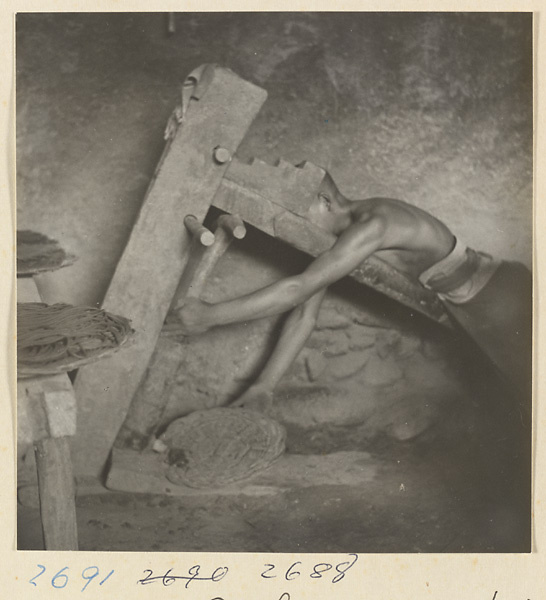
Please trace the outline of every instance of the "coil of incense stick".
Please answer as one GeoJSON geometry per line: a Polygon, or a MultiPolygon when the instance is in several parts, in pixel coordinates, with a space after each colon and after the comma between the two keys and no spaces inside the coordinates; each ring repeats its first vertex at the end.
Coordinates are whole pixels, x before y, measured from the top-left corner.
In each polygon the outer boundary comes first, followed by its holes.
{"type": "Polygon", "coordinates": [[[133,331],[127,319],[96,308],[60,304],[48,305],[44,303],[17,303],[17,369],[19,378],[40,375],[54,374],[73,370],[116,351],[128,341],[133,331]]]}
{"type": "Polygon", "coordinates": [[[71,264],[75,261],[75,257],[66,253],[56,240],[54,240],[40,233],[28,230],[17,230],[17,276],[31,275],[60,268],[71,264]]]}
{"type": "Polygon", "coordinates": [[[197,411],[172,422],[161,437],[168,449],[166,460],[168,464],[166,476],[172,483],[195,488],[210,488],[219,487],[243,480],[271,465],[285,451],[285,429],[276,421],[255,411],[236,408],[214,408],[207,410],[197,411]]]}

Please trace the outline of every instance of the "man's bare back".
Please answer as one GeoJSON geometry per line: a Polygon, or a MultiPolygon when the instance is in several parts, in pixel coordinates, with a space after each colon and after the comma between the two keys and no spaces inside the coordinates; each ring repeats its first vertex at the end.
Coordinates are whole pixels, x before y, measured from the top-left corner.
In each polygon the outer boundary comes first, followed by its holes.
{"type": "Polygon", "coordinates": [[[362,224],[362,233],[372,235],[372,223],[382,223],[382,236],[378,249],[373,253],[406,274],[416,277],[431,265],[445,257],[452,250],[455,241],[453,235],[445,225],[427,212],[400,200],[379,197],[362,200],[349,200],[342,195],[330,175],[326,174],[318,192],[316,201],[311,205],[308,214],[308,219],[320,227],[340,236],[352,225],[362,224]]]}
{"type": "Polygon", "coordinates": [[[375,219],[384,222],[384,231],[380,247],[374,252],[375,256],[387,262],[403,273],[415,278],[432,265],[443,259],[453,249],[455,242],[454,236],[442,222],[424,211],[403,201],[386,198],[372,198],[367,200],[355,201],[352,208],[356,223],[362,223],[364,229],[369,222],[375,219]]]}

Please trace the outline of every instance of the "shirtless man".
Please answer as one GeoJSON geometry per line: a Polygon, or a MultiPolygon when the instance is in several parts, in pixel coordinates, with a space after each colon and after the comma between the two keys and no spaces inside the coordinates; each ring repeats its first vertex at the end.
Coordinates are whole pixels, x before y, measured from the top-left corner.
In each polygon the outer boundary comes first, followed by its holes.
{"type": "Polygon", "coordinates": [[[351,201],[342,194],[327,171],[305,217],[313,224],[336,235],[338,239],[333,247],[316,258],[303,273],[283,279],[247,295],[216,304],[190,299],[177,311],[185,334],[189,335],[205,331],[215,326],[247,321],[291,311],[272,355],[256,381],[233,405],[264,409],[270,404],[275,387],[302,348],[315,326],[319,308],[328,286],[349,274],[372,254],[438,293],[448,311],[516,387],[530,385],[531,302],[531,275],[523,265],[496,261],[486,254],[475,252],[461,245],[444,224],[423,210],[399,200],[380,198],[351,201]]]}

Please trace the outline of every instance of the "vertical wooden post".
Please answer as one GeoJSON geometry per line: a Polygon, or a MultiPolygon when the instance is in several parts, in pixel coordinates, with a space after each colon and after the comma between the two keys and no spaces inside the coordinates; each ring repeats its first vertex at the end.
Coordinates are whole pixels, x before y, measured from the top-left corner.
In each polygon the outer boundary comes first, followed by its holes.
{"type": "Polygon", "coordinates": [[[41,518],[46,550],[78,550],[78,543],[75,501],[75,489],[70,456],[69,438],[65,436],[57,438],[46,438],[34,443],[37,468],[41,518]]]}
{"type": "Polygon", "coordinates": [[[17,385],[18,405],[18,415],[26,421],[25,425],[31,436],[35,454],[40,510],[46,550],[78,550],[75,499],[75,490],[70,447],[70,439],[76,432],[76,401],[71,383],[66,374],[55,375],[19,380],[17,385]]]}

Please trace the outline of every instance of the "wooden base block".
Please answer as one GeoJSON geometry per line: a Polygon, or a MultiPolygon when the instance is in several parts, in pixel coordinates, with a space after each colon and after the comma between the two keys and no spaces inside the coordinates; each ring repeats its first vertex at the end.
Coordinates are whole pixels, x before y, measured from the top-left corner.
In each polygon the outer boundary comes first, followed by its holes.
{"type": "Polygon", "coordinates": [[[366,484],[375,478],[377,465],[368,453],[353,451],[338,452],[325,455],[294,455],[286,454],[265,470],[241,482],[220,488],[192,488],[172,484],[166,477],[167,465],[163,455],[151,452],[141,453],[129,450],[113,449],[112,464],[105,486],[110,490],[179,496],[195,496],[211,494],[234,495],[240,494],[257,496],[280,493],[288,490],[323,485],[346,485],[353,486],[366,484]]]}

